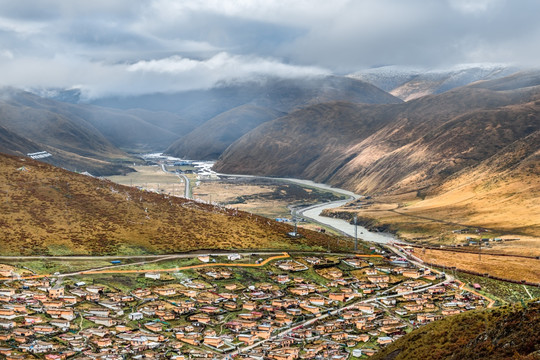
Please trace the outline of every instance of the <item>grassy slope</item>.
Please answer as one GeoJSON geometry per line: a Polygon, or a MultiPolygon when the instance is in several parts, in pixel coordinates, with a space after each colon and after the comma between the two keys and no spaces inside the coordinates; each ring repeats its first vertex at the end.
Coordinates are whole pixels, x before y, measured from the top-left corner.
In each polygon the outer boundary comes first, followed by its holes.
{"type": "Polygon", "coordinates": [[[530,302],[525,310],[521,305],[506,306],[489,310],[466,312],[456,316],[451,316],[439,321],[424,326],[414,331],[391,344],[372,358],[376,360],[427,359],[435,360],[450,359],[538,359],[540,355],[540,302],[530,302]]]}
{"type": "Polygon", "coordinates": [[[330,238],[314,232],[304,231],[306,238],[292,242],[285,235],[291,228],[254,215],[215,207],[178,198],[170,198],[69,172],[40,162],[0,154],[0,254],[107,254],[144,252],[163,253],[202,248],[300,248],[306,245],[327,244],[330,238]],[[25,170],[17,170],[24,166],[25,170]]]}
{"type": "Polygon", "coordinates": [[[505,91],[490,89],[487,81],[484,88],[466,87],[436,96],[430,96],[404,104],[390,105],[357,105],[341,103],[330,103],[313,106],[260,126],[240,139],[228,148],[216,165],[217,170],[223,172],[291,176],[312,179],[351,189],[359,193],[374,195],[377,202],[389,204],[381,212],[381,206],[364,208],[360,216],[377,220],[381,224],[399,231],[408,238],[434,236],[438,238],[445,225],[436,220],[448,221],[450,229],[462,226],[488,227],[508,233],[536,236],[540,233],[540,209],[538,201],[540,187],[538,115],[540,111],[540,94],[537,87],[505,91]]]}

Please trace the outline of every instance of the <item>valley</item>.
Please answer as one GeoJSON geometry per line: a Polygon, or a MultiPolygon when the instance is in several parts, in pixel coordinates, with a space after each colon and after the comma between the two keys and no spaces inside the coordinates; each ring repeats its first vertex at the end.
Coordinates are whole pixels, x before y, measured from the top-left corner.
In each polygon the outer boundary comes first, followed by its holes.
{"type": "Polygon", "coordinates": [[[216,0],[80,1],[0,1],[0,360],[540,360],[540,28],[539,1],[463,0],[431,1],[302,1],[216,0]]]}
{"type": "MultiPolygon", "coordinates": [[[[366,359],[399,345],[411,333],[421,333],[424,324],[443,322],[449,315],[471,320],[505,304],[533,302],[540,294],[538,178],[538,78],[520,74],[445,91],[429,88],[433,95],[424,96],[425,85],[405,84],[404,102],[359,81],[328,77],[294,84],[269,79],[267,83],[210,90],[217,97],[196,126],[186,99],[175,111],[103,108],[95,105],[65,105],[27,93],[11,91],[1,102],[0,149],[13,155],[0,155],[0,222],[3,231],[0,252],[0,302],[25,304],[25,308],[0,308],[0,357],[82,355],[91,357],[172,354],[176,358],[205,357],[225,358],[233,356],[292,360],[302,358],[366,359]],[[28,154],[39,150],[51,155],[41,160],[83,170],[80,174],[31,159],[28,154]],[[20,110],[29,114],[31,121],[22,126],[20,110]],[[51,136],[39,133],[46,122],[51,136]],[[154,152],[170,144],[164,155],[154,152]],[[53,130],[58,121],[63,131],[53,130]],[[483,134],[480,142],[473,133],[483,134]]],[[[200,102],[207,98],[198,91],[187,97],[200,102]]]]}

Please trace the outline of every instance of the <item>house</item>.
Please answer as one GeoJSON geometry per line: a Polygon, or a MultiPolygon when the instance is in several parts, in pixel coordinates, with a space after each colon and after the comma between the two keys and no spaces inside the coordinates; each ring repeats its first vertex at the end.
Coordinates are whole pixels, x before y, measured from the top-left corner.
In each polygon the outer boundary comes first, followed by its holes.
{"type": "Polygon", "coordinates": [[[444,309],[441,311],[442,315],[447,316],[459,314],[462,311],[459,309],[444,309]]]}
{"type": "Polygon", "coordinates": [[[103,308],[91,308],[86,311],[90,314],[93,315],[100,317],[108,317],[110,312],[109,309],[103,308]]]}
{"type": "Polygon", "coordinates": [[[63,330],[64,331],[70,328],[71,323],[67,320],[58,319],[54,319],[49,322],[50,324],[59,328],[63,330]]]}
{"type": "Polygon", "coordinates": [[[393,342],[393,338],[385,336],[381,337],[380,336],[377,340],[377,343],[381,345],[389,344],[389,343],[393,342]]]}
{"type": "Polygon", "coordinates": [[[37,340],[39,341],[35,341],[28,346],[28,351],[36,354],[37,353],[45,353],[53,350],[54,348],[54,344],[49,342],[43,341],[37,340]]]}
{"type": "Polygon", "coordinates": [[[14,327],[15,326],[15,322],[11,320],[0,320],[0,328],[6,329],[10,329],[14,327]]]}
{"type": "Polygon", "coordinates": [[[90,285],[85,288],[87,292],[93,293],[95,294],[99,294],[104,292],[105,287],[103,286],[94,285],[90,285]]]}
{"type": "Polygon", "coordinates": [[[17,317],[19,315],[16,315],[14,310],[13,309],[5,308],[0,308],[0,319],[13,319],[17,317]]]}
{"type": "Polygon", "coordinates": [[[4,296],[11,297],[16,294],[16,290],[12,288],[1,288],[0,291],[0,295],[4,296]]]}
{"type": "Polygon", "coordinates": [[[39,316],[28,315],[24,317],[24,324],[26,325],[30,325],[43,322],[43,318],[39,316]]]}
{"type": "Polygon", "coordinates": [[[102,325],[108,327],[114,326],[116,324],[115,320],[112,319],[107,317],[99,317],[95,316],[97,317],[88,317],[87,319],[99,325],[102,325]]]}
{"type": "Polygon", "coordinates": [[[36,332],[34,333],[43,334],[51,334],[57,331],[55,329],[52,325],[46,324],[37,324],[39,325],[34,325],[33,330],[36,332]]]}
{"type": "Polygon", "coordinates": [[[423,310],[423,306],[422,304],[412,303],[408,303],[403,306],[406,310],[414,312],[417,311],[421,311],[423,310]]]}
{"type": "Polygon", "coordinates": [[[244,342],[247,345],[251,345],[255,342],[257,338],[254,336],[250,334],[238,334],[237,337],[238,341],[244,342]]]}
{"type": "Polygon", "coordinates": [[[367,277],[368,281],[369,281],[376,284],[378,283],[382,283],[389,282],[390,279],[388,275],[371,275],[367,277]]]}
{"type": "Polygon", "coordinates": [[[343,302],[345,301],[346,294],[342,293],[330,293],[328,296],[330,300],[338,301],[343,302]]]}
{"type": "Polygon", "coordinates": [[[163,326],[161,323],[157,322],[149,322],[144,324],[145,328],[146,328],[151,331],[156,332],[160,332],[163,330],[163,326]]]}
{"type": "Polygon", "coordinates": [[[236,253],[232,254],[229,254],[227,257],[229,261],[234,261],[239,260],[243,257],[240,254],[236,253]]]}
{"type": "Polygon", "coordinates": [[[210,256],[208,255],[200,255],[202,256],[198,256],[198,260],[204,263],[208,263],[210,260],[210,256]]]}
{"type": "Polygon", "coordinates": [[[221,337],[211,336],[206,336],[205,338],[204,336],[203,344],[211,347],[218,348],[224,345],[224,341],[221,337]]]}
{"type": "Polygon", "coordinates": [[[53,299],[57,299],[63,297],[64,295],[64,286],[63,286],[60,284],[56,284],[56,285],[48,290],[49,297],[53,299]]]}
{"type": "Polygon", "coordinates": [[[75,314],[72,308],[49,308],[47,310],[46,308],[46,313],[53,318],[62,318],[70,321],[74,319],[76,315],[75,314]]]}
{"type": "Polygon", "coordinates": [[[175,334],[175,335],[177,339],[188,344],[196,346],[199,346],[201,342],[202,336],[200,333],[193,332],[189,333],[179,332],[175,334]]]}
{"type": "Polygon", "coordinates": [[[364,313],[369,314],[373,314],[375,309],[373,305],[372,304],[364,303],[360,303],[354,307],[364,313]]]}
{"type": "Polygon", "coordinates": [[[404,270],[402,273],[403,276],[406,277],[415,279],[419,278],[423,276],[423,273],[415,269],[411,269],[407,270],[404,270]]]}
{"type": "Polygon", "coordinates": [[[145,273],[145,278],[151,278],[149,279],[159,280],[161,276],[162,275],[158,272],[147,272],[149,273],[145,273]]]}
{"type": "Polygon", "coordinates": [[[167,287],[163,287],[161,288],[156,288],[152,291],[155,291],[153,292],[161,296],[171,296],[176,294],[176,290],[173,288],[167,287]]]}
{"type": "Polygon", "coordinates": [[[34,334],[34,332],[32,329],[26,328],[14,328],[12,332],[13,335],[18,336],[26,337],[30,336],[34,334]]]}
{"type": "Polygon", "coordinates": [[[417,321],[421,323],[431,322],[442,319],[443,317],[444,316],[430,313],[420,313],[416,315],[416,317],[417,321]]]}

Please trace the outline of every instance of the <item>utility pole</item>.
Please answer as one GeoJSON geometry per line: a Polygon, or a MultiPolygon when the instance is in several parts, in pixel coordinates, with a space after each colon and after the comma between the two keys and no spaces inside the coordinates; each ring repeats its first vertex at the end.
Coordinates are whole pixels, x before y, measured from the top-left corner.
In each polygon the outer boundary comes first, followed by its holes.
{"type": "Polygon", "coordinates": [[[357,233],[357,215],[355,215],[354,218],[355,234],[355,239],[354,250],[356,253],[357,249],[358,238],[357,233]]]}
{"type": "Polygon", "coordinates": [[[479,244],[479,251],[478,256],[479,254],[479,261],[481,261],[481,255],[482,243],[482,239],[480,239],[479,244]]]}
{"type": "Polygon", "coordinates": [[[297,237],[297,223],[296,210],[293,210],[293,214],[294,228],[294,236],[297,237]]]}

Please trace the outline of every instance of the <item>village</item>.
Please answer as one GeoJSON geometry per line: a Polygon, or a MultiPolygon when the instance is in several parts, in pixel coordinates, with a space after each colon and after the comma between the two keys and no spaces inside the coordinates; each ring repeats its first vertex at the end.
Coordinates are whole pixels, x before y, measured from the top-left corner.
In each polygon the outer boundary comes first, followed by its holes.
{"type": "Polygon", "coordinates": [[[159,358],[182,359],[205,358],[214,359],[231,358],[288,360],[303,359],[364,359],[376,353],[378,349],[422,325],[454,314],[488,305],[484,298],[446,274],[419,267],[398,256],[342,254],[295,254],[265,259],[254,259],[243,267],[234,264],[247,259],[248,254],[230,254],[217,259],[210,255],[200,255],[192,260],[201,263],[190,269],[174,271],[143,271],[133,274],[114,274],[117,279],[130,276],[146,286],[132,289],[121,289],[92,279],[88,276],[18,278],[6,279],[0,287],[0,358],[11,359],[43,358],[48,359],[146,359],[159,358]]]}

